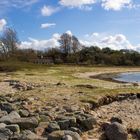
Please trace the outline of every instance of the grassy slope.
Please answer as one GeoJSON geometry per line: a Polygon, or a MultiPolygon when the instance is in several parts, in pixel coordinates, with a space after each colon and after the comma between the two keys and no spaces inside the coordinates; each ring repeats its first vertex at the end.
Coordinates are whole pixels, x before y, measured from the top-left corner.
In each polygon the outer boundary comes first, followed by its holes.
{"type": "Polygon", "coordinates": [[[6,63],[0,63],[0,66],[4,67],[6,66],[16,68],[17,71],[13,72],[4,73],[0,73],[0,79],[1,81],[5,79],[5,78],[36,83],[46,84],[47,86],[42,88],[38,88],[31,91],[21,92],[18,93],[13,96],[29,97],[33,97],[32,96],[40,98],[40,102],[43,103],[47,100],[52,100],[56,98],[61,100],[61,98],[65,98],[64,97],[69,95],[76,101],[82,100],[87,101],[91,101],[95,100],[99,97],[106,94],[112,94],[125,93],[138,92],[140,91],[139,87],[134,87],[133,85],[129,84],[128,85],[105,81],[103,80],[85,78],[74,76],[79,74],[80,73],[84,73],[88,72],[101,73],[121,72],[130,71],[140,71],[140,67],[89,67],[65,65],[53,65],[55,66],[40,65],[30,64],[18,62],[10,62],[6,63]],[[94,89],[81,88],[75,87],[75,85],[79,85],[80,84],[88,84],[98,87],[94,89]],[[67,84],[64,86],[56,86],[54,85],[59,82],[67,84]]]}

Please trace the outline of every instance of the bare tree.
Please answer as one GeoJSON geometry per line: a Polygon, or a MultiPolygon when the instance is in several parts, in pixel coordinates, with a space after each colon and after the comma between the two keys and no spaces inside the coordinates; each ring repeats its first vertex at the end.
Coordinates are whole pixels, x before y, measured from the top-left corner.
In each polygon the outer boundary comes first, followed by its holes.
{"type": "Polygon", "coordinates": [[[5,46],[1,40],[0,43],[0,58],[3,60],[5,60],[7,57],[8,52],[6,47],[5,46]]]}
{"type": "Polygon", "coordinates": [[[79,51],[81,45],[77,37],[73,36],[72,37],[72,52],[75,53],[78,51],[79,51]]]}
{"type": "Polygon", "coordinates": [[[3,53],[3,55],[7,58],[13,55],[14,55],[15,51],[16,53],[17,47],[17,46],[19,42],[16,31],[10,28],[6,28],[3,33],[0,39],[1,43],[2,41],[1,46],[1,53],[3,53]]]}
{"type": "Polygon", "coordinates": [[[67,57],[71,54],[75,53],[79,50],[80,44],[79,40],[74,36],[67,33],[66,33],[62,34],[62,35],[59,41],[60,43],[60,48],[62,52],[64,55],[64,60],[67,61],[67,57]]]}
{"type": "Polygon", "coordinates": [[[59,41],[60,43],[60,47],[62,51],[65,55],[68,55],[69,54],[71,50],[70,51],[71,45],[72,36],[66,33],[62,34],[62,35],[59,41]]]}

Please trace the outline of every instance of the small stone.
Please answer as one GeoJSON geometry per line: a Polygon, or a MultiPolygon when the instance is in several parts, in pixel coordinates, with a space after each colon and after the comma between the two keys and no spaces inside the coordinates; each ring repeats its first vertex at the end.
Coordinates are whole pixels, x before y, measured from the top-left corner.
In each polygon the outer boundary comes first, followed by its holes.
{"type": "Polygon", "coordinates": [[[20,140],[47,140],[47,138],[44,138],[39,136],[32,132],[28,130],[25,130],[22,135],[21,134],[20,140]]]}
{"type": "Polygon", "coordinates": [[[77,125],[76,122],[76,118],[72,116],[60,116],[57,118],[56,119],[59,125],[62,130],[67,130],[71,127],[75,127],[77,125]]]}
{"type": "Polygon", "coordinates": [[[81,139],[78,133],[70,131],[64,131],[64,134],[67,136],[71,136],[72,140],[81,140],[81,139]]]}
{"type": "Polygon", "coordinates": [[[82,133],[80,129],[75,127],[72,127],[68,130],[75,132],[76,132],[81,135],[82,133]]]}
{"type": "Polygon", "coordinates": [[[49,122],[40,122],[38,126],[40,127],[47,128],[48,128],[49,122]]]}
{"type": "Polygon", "coordinates": [[[28,117],[29,116],[29,112],[26,110],[21,109],[20,111],[19,109],[19,115],[22,117],[28,117]]]}
{"type": "Polygon", "coordinates": [[[5,128],[6,126],[6,124],[4,123],[0,123],[0,128],[5,128]]]}
{"type": "Polygon", "coordinates": [[[137,98],[140,99],[140,93],[137,93],[137,98]]]}
{"type": "Polygon", "coordinates": [[[97,123],[95,118],[93,116],[86,114],[81,115],[83,114],[79,115],[78,114],[77,121],[81,128],[83,128],[85,130],[92,130],[94,125],[97,123]]]}
{"type": "Polygon", "coordinates": [[[55,122],[51,123],[48,125],[47,131],[49,132],[51,132],[55,131],[60,130],[60,129],[59,125],[55,122]]]}
{"type": "Polygon", "coordinates": [[[68,130],[69,126],[70,128],[70,124],[69,120],[60,120],[62,121],[58,121],[59,127],[60,125],[61,130],[68,130]]]}
{"type": "Polygon", "coordinates": [[[36,129],[35,127],[35,132],[38,136],[42,136],[45,132],[45,128],[41,127],[37,127],[36,129]]]}
{"type": "Polygon", "coordinates": [[[7,111],[0,111],[0,118],[7,115],[8,114],[7,111]]]}
{"type": "Polygon", "coordinates": [[[138,140],[140,140],[140,129],[137,129],[136,133],[137,137],[138,140]]]}
{"type": "Polygon", "coordinates": [[[111,123],[116,122],[120,123],[121,125],[122,123],[122,122],[121,118],[117,117],[112,117],[110,120],[111,123]]]}
{"type": "Polygon", "coordinates": [[[35,128],[35,133],[39,136],[43,136],[41,135],[45,134],[46,129],[48,128],[49,122],[40,122],[37,128],[35,128]]]}
{"type": "Polygon", "coordinates": [[[51,120],[51,118],[49,116],[43,115],[38,116],[40,117],[41,121],[46,122],[50,122],[51,120]]]}
{"type": "Polygon", "coordinates": [[[7,111],[9,113],[13,111],[14,111],[14,110],[13,106],[9,103],[0,103],[0,109],[4,111],[7,111]]]}
{"type": "Polygon", "coordinates": [[[19,135],[20,131],[19,125],[15,124],[11,125],[8,125],[4,128],[6,128],[10,130],[14,133],[18,133],[19,135]]]}
{"type": "Polygon", "coordinates": [[[13,134],[13,132],[6,128],[0,128],[0,140],[9,140],[9,139],[13,134]]]}
{"type": "Polygon", "coordinates": [[[64,131],[55,131],[51,133],[48,135],[48,140],[62,140],[62,139],[64,135],[64,131]]]}
{"type": "Polygon", "coordinates": [[[69,135],[67,135],[63,137],[63,140],[73,140],[71,136],[69,135]]]}

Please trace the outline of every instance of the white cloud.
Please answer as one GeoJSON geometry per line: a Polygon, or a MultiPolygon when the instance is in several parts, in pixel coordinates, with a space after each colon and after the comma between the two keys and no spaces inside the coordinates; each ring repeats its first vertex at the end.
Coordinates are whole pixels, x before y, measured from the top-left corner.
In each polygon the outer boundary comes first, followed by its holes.
{"type": "MultiPolygon", "coordinates": [[[[89,34],[85,35],[83,39],[79,39],[80,43],[88,47],[89,46],[97,46],[101,48],[109,47],[110,48],[115,50],[126,49],[132,49],[138,51],[140,51],[140,44],[136,45],[134,45],[129,41],[125,35],[121,34],[110,35],[103,33],[91,33],[93,34],[89,34]]],[[[31,48],[37,50],[46,50],[50,48],[52,48],[59,47],[60,45],[58,40],[59,40],[61,35],[57,33],[53,34],[52,38],[45,40],[41,40],[30,38],[29,37],[29,41],[22,42],[20,47],[26,49],[31,48]]],[[[73,35],[71,31],[69,29],[66,33],[70,35],[73,35]]]]}
{"type": "Polygon", "coordinates": [[[89,34],[85,35],[84,39],[80,40],[81,43],[86,46],[97,46],[101,48],[108,47],[115,50],[126,49],[140,50],[140,45],[132,45],[128,39],[127,39],[125,35],[121,34],[109,35],[104,34],[100,33],[102,34],[96,33],[94,33],[90,35],[89,34]]]}
{"type": "Polygon", "coordinates": [[[39,1],[40,0],[0,0],[0,7],[14,7],[19,8],[31,5],[39,1]]]}
{"type": "Polygon", "coordinates": [[[79,7],[81,10],[88,11],[92,11],[93,7],[92,9],[92,6],[83,6],[79,7]]]}
{"type": "Polygon", "coordinates": [[[5,19],[0,19],[0,31],[2,31],[6,25],[7,23],[5,19]]]}
{"type": "Polygon", "coordinates": [[[92,9],[92,5],[96,3],[102,4],[100,5],[106,10],[113,10],[118,11],[125,7],[130,8],[134,8],[139,6],[133,2],[135,0],[60,0],[60,5],[71,8],[75,8],[75,7],[79,8],[83,10],[91,11],[92,9]]]}
{"type": "Polygon", "coordinates": [[[71,36],[73,35],[71,31],[69,30],[65,32],[67,33],[67,34],[71,36]]]}
{"type": "Polygon", "coordinates": [[[41,28],[44,28],[48,29],[49,27],[56,26],[56,24],[54,23],[43,23],[45,24],[41,24],[41,28]]]}
{"type": "MultiPolygon", "coordinates": [[[[40,40],[29,37],[29,41],[27,41],[21,42],[20,48],[23,49],[29,49],[42,50],[46,50],[50,48],[56,48],[60,46],[59,40],[61,36],[59,33],[55,33],[55,35],[54,33],[50,39],[42,40],[40,40]]],[[[65,32],[68,33],[66,34],[73,35],[71,31],[69,30],[65,32]]]]}
{"type": "Polygon", "coordinates": [[[58,41],[60,37],[61,36],[57,33],[56,33],[52,36],[53,37],[47,40],[39,40],[31,38],[29,38],[29,41],[25,41],[21,43],[20,48],[24,49],[28,49],[31,48],[37,50],[46,50],[50,48],[60,47],[59,46],[59,42],[58,41]]]}
{"type": "Polygon", "coordinates": [[[90,5],[95,3],[95,0],[60,0],[60,4],[64,6],[71,7],[80,7],[86,5],[90,5]]]}
{"type": "Polygon", "coordinates": [[[132,0],[102,0],[102,7],[107,10],[113,10],[117,11],[120,10],[125,7],[129,8],[133,7],[132,0]]]}
{"type": "Polygon", "coordinates": [[[60,0],[59,4],[60,3],[63,6],[73,8],[77,7],[84,10],[88,10],[88,11],[92,10],[92,5],[96,3],[102,4],[100,5],[106,10],[113,10],[118,11],[125,7],[130,8],[134,8],[139,6],[136,4],[134,4],[134,0],[60,0]]]}
{"type": "Polygon", "coordinates": [[[92,5],[95,3],[96,3],[97,0],[60,0],[59,4],[60,2],[60,5],[71,8],[78,8],[82,10],[89,11],[93,10],[92,9],[92,5]]]}
{"type": "Polygon", "coordinates": [[[41,10],[42,15],[45,16],[50,16],[60,10],[58,9],[60,8],[56,8],[49,6],[43,6],[41,10]]]}

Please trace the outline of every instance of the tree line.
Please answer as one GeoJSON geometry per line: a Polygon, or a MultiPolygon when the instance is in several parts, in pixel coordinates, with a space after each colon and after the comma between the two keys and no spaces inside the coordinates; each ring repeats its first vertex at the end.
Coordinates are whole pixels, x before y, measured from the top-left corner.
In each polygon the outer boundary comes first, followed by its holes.
{"type": "Polygon", "coordinates": [[[128,66],[132,65],[135,66],[139,66],[140,64],[140,53],[133,50],[123,50],[125,49],[119,50],[113,50],[108,47],[104,48],[101,49],[100,47],[96,46],[89,46],[91,47],[84,46],[79,42],[78,38],[73,35],[71,35],[67,33],[62,34],[59,40],[60,46],[61,47],[53,48],[50,45],[50,49],[46,50],[47,51],[41,50],[25,49],[20,49],[20,42],[18,38],[17,33],[16,31],[10,28],[6,28],[3,32],[0,37],[0,61],[16,60],[20,61],[29,62],[34,62],[37,60],[49,60],[52,62],[50,63],[59,64],[71,64],[92,65],[105,65],[124,66],[128,66]]]}

